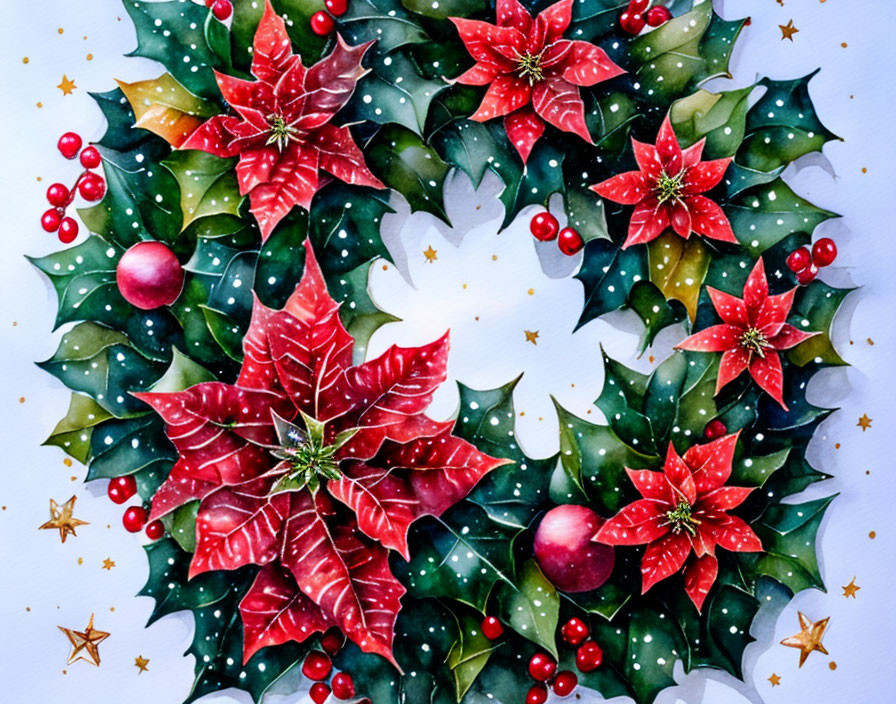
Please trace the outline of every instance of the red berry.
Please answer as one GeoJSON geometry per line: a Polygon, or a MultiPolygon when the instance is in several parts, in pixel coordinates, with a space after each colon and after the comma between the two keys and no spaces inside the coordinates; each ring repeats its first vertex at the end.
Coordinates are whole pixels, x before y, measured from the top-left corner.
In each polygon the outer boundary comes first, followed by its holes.
{"type": "Polygon", "coordinates": [[[338,653],[344,644],[345,638],[339,630],[334,628],[327,631],[321,639],[321,646],[325,652],[332,656],[338,653]]]}
{"type": "Polygon", "coordinates": [[[704,434],[707,440],[714,440],[723,436],[727,433],[727,426],[719,419],[714,419],[707,423],[704,429],[704,434]]]}
{"type": "Polygon", "coordinates": [[[576,656],[576,665],[579,670],[583,672],[589,672],[598,668],[602,664],[603,651],[597,643],[591,640],[587,640],[577,649],[576,656]]]}
{"type": "Polygon", "coordinates": [[[637,35],[644,29],[646,22],[643,15],[639,13],[633,13],[625,10],[620,16],[619,23],[623,30],[633,35],[637,35]]]}
{"type": "Polygon", "coordinates": [[[550,212],[545,211],[537,214],[530,220],[530,231],[535,238],[540,241],[549,241],[556,238],[559,230],[559,224],[556,218],[550,212]]]}
{"type": "Polygon", "coordinates": [[[212,6],[212,12],[216,19],[223,22],[230,18],[233,11],[233,7],[230,0],[216,0],[212,6]]]}
{"type": "Polygon", "coordinates": [[[48,187],[46,196],[49,203],[54,206],[59,207],[64,207],[67,203],[70,193],[68,188],[64,185],[60,183],[54,183],[48,187]]]}
{"type": "Polygon", "coordinates": [[[672,14],[665,6],[656,6],[647,11],[646,20],[647,24],[652,27],[657,27],[672,19],[672,14]]]}
{"type": "Polygon", "coordinates": [[[525,699],[526,704],[543,704],[546,702],[548,695],[547,687],[541,683],[536,683],[528,691],[525,699]]]}
{"type": "Polygon", "coordinates": [[[352,676],[344,672],[339,672],[332,679],[331,684],[334,697],[341,700],[350,699],[355,695],[355,688],[352,676]]]}
{"type": "Polygon", "coordinates": [[[210,8],[215,4],[216,0],[205,0],[205,6],[208,8],[210,8]]]}
{"type": "Polygon", "coordinates": [[[153,541],[158,540],[164,536],[165,530],[164,526],[160,520],[154,520],[146,526],[145,533],[148,538],[153,541]]]}
{"type": "Polygon", "coordinates": [[[572,618],[565,623],[561,629],[561,635],[564,641],[572,645],[578,645],[584,641],[588,636],[590,632],[587,624],[578,618],[572,618]]]}
{"type": "Polygon", "coordinates": [[[324,5],[331,15],[338,17],[343,15],[347,12],[348,6],[348,0],[324,0],[324,5]]]}
{"type": "Polygon", "coordinates": [[[51,208],[44,213],[41,218],[41,227],[47,232],[56,232],[59,228],[62,217],[58,209],[56,208],[51,208]]]}
{"type": "Polygon", "coordinates": [[[815,279],[818,273],[818,267],[814,264],[810,264],[808,267],[797,273],[796,278],[799,284],[803,285],[807,285],[815,279]]]}
{"type": "Polygon", "coordinates": [[[318,11],[311,16],[310,21],[310,26],[313,32],[318,35],[323,36],[329,35],[335,29],[335,23],[332,17],[324,11],[318,11]]]}
{"type": "Polygon", "coordinates": [[[137,490],[137,486],[135,478],[131,475],[127,475],[112,479],[109,484],[107,490],[108,497],[116,504],[123,504],[136,494],[137,490]]]}
{"type": "Polygon", "coordinates": [[[552,509],[545,514],[537,528],[534,541],[534,554],[544,574],[555,586],[563,591],[573,593],[593,590],[604,584],[612,572],[615,561],[614,549],[610,546],[591,541],[604,521],[596,513],[587,507],[575,505],[561,505],[552,509]]]}
{"type": "Polygon", "coordinates": [[[99,152],[94,146],[89,146],[83,150],[80,155],[80,161],[84,168],[89,169],[97,168],[101,163],[102,160],[99,152]]]}
{"type": "Polygon", "coordinates": [[[536,653],[531,658],[529,662],[528,669],[529,673],[532,678],[541,682],[550,680],[555,674],[557,667],[556,661],[549,655],[545,653],[536,653]]]}
{"type": "Polygon", "coordinates": [[[82,177],[79,184],[79,191],[81,196],[86,200],[91,202],[101,200],[105,194],[106,190],[106,183],[103,177],[93,172],[89,172],[82,177]]]}
{"type": "Polygon", "coordinates": [[[643,13],[647,10],[650,5],[650,0],[630,0],[628,8],[628,11],[634,13],[643,13]]]}
{"type": "Polygon", "coordinates": [[[307,656],[302,666],[302,673],[309,679],[319,681],[326,679],[329,675],[332,669],[332,664],[330,658],[324,653],[313,649],[307,656]]]}
{"type": "Polygon", "coordinates": [[[66,159],[74,159],[80,150],[83,143],[81,137],[77,134],[73,132],[67,132],[61,136],[57,144],[57,148],[66,159]]]}
{"type": "Polygon", "coordinates": [[[584,242],[580,234],[573,228],[567,227],[560,231],[558,238],[558,247],[562,253],[568,256],[572,256],[579,252],[584,246],[584,242]]]}
{"type": "Polygon", "coordinates": [[[558,673],[552,684],[552,688],[555,694],[561,697],[569,696],[577,686],[578,680],[576,674],[571,671],[563,671],[558,673]]]}
{"type": "Polygon", "coordinates": [[[795,250],[786,258],[786,264],[792,272],[797,273],[806,268],[812,261],[812,255],[807,247],[802,247],[795,250]]]}
{"type": "Polygon", "coordinates": [[[825,267],[833,263],[837,256],[837,248],[835,242],[830,238],[825,237],[820,239],[814,243],[812,250],[812,262],[818,267],[825,267]]]}
{"type": "Polygon", "coordinates": [[[136,533],[142,530],[147,520],[147,511],[141,506],[129,506],[126,510],[122,518],[122,522],[126,530],[132,533],[136,533]]]}
{"type": "Polygon", "coordinates": [[[135,244],[123,254],[117,266],[116,279],[119,290],[124,298],[133,305],[144,310],[148,310],[171,304],[180,296],[184,280],[184,271],[173,252],[164,243],[153,241],[146,241],[135,244]]]}
{"type": "Polygon", "coordinates": [[[79,231],[79,225],[72,217],[65,217],[60,222],[58,230],[58,239],[63,243],[68,244],[75,240],[79,231]]]}
{"type": "Polygon", "coordinates": [[[488,616],[481,622],[481,628],[483,635],[490,640],[496,640],[502,636],[504,632],[504,628],[499,619],[493,616],[488,616]]]}
{"type": "Polygon", "coordinates": [[[329,696],[331,690],[329,686],[322,682],[316,682],[310,687],[309,695],[312,701],[316,704],[323,704],[329,696]]]}

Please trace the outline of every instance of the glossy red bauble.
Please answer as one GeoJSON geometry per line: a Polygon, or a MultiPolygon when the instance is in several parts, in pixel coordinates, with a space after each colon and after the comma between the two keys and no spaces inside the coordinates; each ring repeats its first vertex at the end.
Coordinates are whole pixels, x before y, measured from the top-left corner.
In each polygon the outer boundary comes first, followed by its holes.
{"type": "Polygon", "coordinates": [[[78,154],[83,143],[81,137],[77,134],[73,132],[67,132],[61,136],[57,144],[58,151],[67,159],[74,159],[78,154]]]}
{"type": "Polygon", "coordinates": [[[562,253],[568,256],[572,256],[581,251],[584,246],[584,242],[580,234],[573,228],[567,227],[560,231],[558,238],[558,247],[562,253]]]}
{"type": "Polygon", "coordinates": [[[140,309],[148,310],[171,304],[178,299],[183,287],[184,271],[171,249],[161,242],[149,241],[135,244],[123,254],[117,266],[116,279],[120,291],[125,300],[140,309]]]}
{"type": "Polygon", "coordinates": [[[665,6],[655,6],[648,11],[646,15],[646,21],[649,26],[654,27],[658,27],[672,19],[672,14],[665,6]]]}
{"type": "Polygon", "coordinates": [[[530,231],[535,238],[540,241],[551,241],[557,237],[559,230],[559,224],[556,218],[550,212],[545,211],[537,214],[530,220],[530,231]]]}
{"type": "Polygon", "coordinates": [[[571,671],[563,671],[558,673],[552,684],[552,689],[557,696],[566,697],[574,691],[578,684],[578,677],[571,671]]]}
{"type": "Polygon", "coordinates": [[[126,530],[132,533],[136,533],[142,530],[146,523],[148,515],[145,509],[141,506],[132,506],[127,508],[122,517],[122,522],[126,530]]]}
{"type": "Polygon", "coordinates": [[[41,220],[41,227],[47,232],[56,232],[59,228],[62,217],[56,208],[52,208],[43,213],[41,220]]]}
{"type": "Polygon", "coordinates": [[[92,202],[101,200],[105,194],[106,190],[106,183],[104,178],[98,174],[90,172],[82,177],[78,186],[79,194],[86,200],[92,202]]]}
{"type": "Polygon", "coordinates": [[[504,628],[499,619],[493,616],[488,616],[481,622],[481,628],[483,635],[490,640],[496,640],[502,636],[504,632],[504,628]]]}
{"type": "Polygon", "coordinates": [[[820,239],[815,242],[812,248],[812,263],[819,267],[823,267],[828,266],[833,263],[837,256],[837,248],[835,242],[830,238],[825,237],[820,239]]]}
{"type": "Polygon", "coordinates": [[[727,432],[727,426],[719,419],[714,419],[707,423],[704,429],[704,436],[709,440],[714,440],[724,436],[727,432]]]}
{"type": "Polygon", "coordinates": [[[646,21],[643,14],[626,11],[620,15],[619,22],[621,28],[629,34],[636,35],[640,33],[644,28],[646,24],[646,21]]]}
{"type": "Polygon", "coordinates": [[[578,645],[588,638],[590,632],[589,628],[585,622],[578,618],[572,618],[564,624],[561,629],[561,636],[566,643],[573,645],[578,645]]]}
{"type": "Polygon", "coordinates": [[[233,10],[233,6],[229,0],[216,0],[212,6],[212,12],[216,19],[223,22],[231,17],[233,10]]]}
{"type": "Polygon", "coordinates": [[[609,578],[615,563],[613,547],[591,541],[603,522],[595,512],[583,506],[573,505],[560,505],[549,511],[542,519],[536,531],[534,542],[535,557],[546,577],[560,590],[571,593],[588,591],[598,588],[609,578]]]}
{"type": "Polygon", "coordinates": [[[595,670],[601,665],[603,657],[603,651],[594,641],[588,640],[583,643],[576,651],[576,666],[582,672],[589,672],[595,670]]]}
{"type": "Polygon", "coordinates": [[[165,533],[165,528],[161,521],[156,520],[151,522],[146,526],[145,533],[148,538],[153,541],[161,539],[165,533]]]}
{"type": "Polygon", "coordinates": [[[528,704],[543,704],[546,702],[548,695],[547,687],[541,683],[536,683],[527,692],[525,703],[528,704]]]}
{"type": "Polygon", "coordinates": [[[792,272],[797,273],[804,269],[812,263],[812,255],[807,247],[802,247],[795,250],[786,258],[786,265],[792,272]]]}
{"type": "Polygon", "coordinates": [[[818,267],[814,264],[810,264],[808,267],[797,273],[796,278],[799,284],[803,285],[807,285],[813,281],[817,277],[818,271],[818,267]]]}
{"type": "Polygon", "coordinates": [[[137,486],[135,478],[131,475],[118,477],[111,480],[107,488],[107,494],[110,500],[117,504],[123,504],[136,494],[137,490],[137,486]]]}
{"type": "Polygon", "coordinates": [[[355,693],[355,688],[352,676],[344,672],[335,674],[331,681],[332,692],[334,697],[341,700],[345,700],[354,697],[355,693]]]}
{"type": "Polygon", "coordinates": [[[528,671],[531,677],[536,680],[542,682],[550,680],[554,675],[557,669],[557,663],[548,653],[536,653],[531,658],[528,665],[528,671]]]}
{"type": "Polygon", "coordinates": [[[87,169],[91,169],[96,168],[100,165],[102,160],[99,152],[94,146],[89,146],[83,150],[80,155],[80,161],[83,167],[87,169]]]}
{"type": "Polygon", "coordinates": [[[345,641],[345,637],[339,630],[334,628],[327,631],[321,639],[321,646],[323,650],[331,656],[337,654],[342,647],[345,641]]]}
{"type": "Polygon", "coordinates": [[[314,704],[323,704],[330,695],[330,688],[327,684],[320,682],[315,682],[311,687],[309,691],[309,695],[314,704]]]}
{"type": "Polygon", "coordinates": [[[46,195],[48,202],[52,205],[58,207],[64,207],[67,203],[70,193],[69,189],[64,184],[58,183],[54,183],[48,187],[46,195]]]}
{"type": "Polygon", "coordinates": [[[76,238],[79,232],[79,225],[72,217],[64,217],[59,224],[57,235],[60,242],[67,244],[73,242],[76,238]]]}
{"type": "Polygon", "coordinates": [[[338,17],[343,15],[347,12],[348,6],[348,0],[324,0],[324,4],[328,12],[332,15],[338,17]]]}
{"type": "Polygon", "coordinates": [[[326,679],[329,675],[332,669],[332,663],[329,657],[324,653],[313,649],[306,657],[302,666],[302,673],[309,679],[319,681],[326,679]]]}
{"type": "Polygon", "coordinates": [[[311,28],[314,33],[320,36],[326,36],[333,32],[335,25],[333,18],[327,13],[322,11],[318,11],[312,15],[309,22],[311,28]]]}

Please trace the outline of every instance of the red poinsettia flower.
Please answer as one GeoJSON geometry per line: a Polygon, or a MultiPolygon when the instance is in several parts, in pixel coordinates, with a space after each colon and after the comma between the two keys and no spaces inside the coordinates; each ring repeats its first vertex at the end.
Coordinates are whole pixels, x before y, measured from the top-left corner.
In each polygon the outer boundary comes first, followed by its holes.
{"type": "Polygon", "coordinates": [[[783,369],[778,352],[791,348],[819,333],[801,331],[786,322],[794,300],[796,288],[778,295],[770,296],[763,262],[760,257],[746,281],[742,300],[711,287],[707,288],[715,310],[722,319],[723,324],[707,328],[685,339],[676,348],[701,352],[723,352],[717,379],[715,394],[746,370],[758,385],[787,410],[783,397],[783,369]]]}
{"type": "Polygon", "coordinates": [[[368,72],[359,63],[372,42],[351,48],[338,36],[333,52],[309,68],[304,67],[300,56],[293,54],[283,19],[277,15],[268,0],[255,35],[251,71],[258,81],[248,81],[216,72],[216,78],[224,98],[237,115],[218,115],[204,123],[181,145],[182,149],[200,150],[222,157],[241,157],[236,170],[241,195],[249,194],[252,212],[258,221],[264,240],[295,204],[308,209],[315,193],[332,177],[348,183],[379,188],[385,187],[367,168],[363,155],[347,127],[332,124],[333,117],[349,100],[359,79],[368,72]]]}
{"type": "Polygon", "coordinates": [[[579,86],[591,86],[624,73],[602,49],[588,42],[562,39],[563,34],[571,22],[573,0],[561,0],[542,11],[534,20],[517,0],[497,0],[496,14],[497,24],[459,18],[450,18],[476,64],[455,80],[460,83],[470,85],[489,85],[488,89],[477,111],[470,119],[481,122],[503,116],[507,135],[525,163],[534,145],[544,132],[546,121],[561,130],[576,134],[591,144],[592,140],[587,128],[579,86]]]}
{"type": "Polygon", "coordinates": [[[735,552],[757,552],[763,549],[760,541],[746,521],[726,513],[741,504],[754,489],[725,485],[731,474],[733,457],[738,437],[735,433],[706,444],[693,446],[681,458],[670,443],[662,472],[625,469],[642,498],[626,506],[600,528],[593,540],[612,545],[647,545],[641,562],[642,593],[684,568],[685,591],[699,611],[717,577],[718,563],[715,553],[716,546],[735,552]],[[689,560],[692,552],[695,559],[689,560]]]}
{"type": "Polygon", "coordinates": [[[394,626],[404,588],[389,571],[389,549],[408,557],[409,524],[425,515],[437,516],[462,499],[485,474],[506,461],[489,457],[452,433],[453,422],[437,422],[424,415],[435,389],[446,379],[447,336],[421,348],[391,348],[380,357],[352,367],[353,340],[339,320],[338,304],[331,298],[308,242],[303,278],[282,310],[270,310],[256,299],[244,346],[245,357],[236,385],[208,381],[180,392],[136,394],[160,414],[180,457],[151,503],[153,520],[192,500],[200,500],[196,524],[196,548],[190,567],[190,577],[211,570],[234,570],[249,563],[263,567],[240,605],[244,628],[244,655],[247,660],[260,648],[292,640],[300,641],[335,624],[364,651],[381,654],[392,661],[394,626]]]}
{"type": "Polygon", "coordinates": [[[717,185],[722,179],[732,159],[727,158],[709,161],[701,161],[705,138],[682,151],[668,115],[660,128],[655,146],[632,140],[635,159],[640,170],[619,174],[590,188],[604,198],[625,205],[635,205],[623,248],[652,241],[670,227],[681,237],[688,238],[692,232],[708,238],[733,243],[737,242],[728,219],[719,205],[702,194],[717,185]]]}

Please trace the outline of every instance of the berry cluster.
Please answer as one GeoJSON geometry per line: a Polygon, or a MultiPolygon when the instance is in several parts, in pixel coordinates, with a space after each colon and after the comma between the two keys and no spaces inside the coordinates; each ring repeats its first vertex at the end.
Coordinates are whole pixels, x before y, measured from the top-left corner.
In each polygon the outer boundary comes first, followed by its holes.
{"type": "Polygon", "coordinates": [[[230,18],[233,12],[232,0],[205,0],[205,6],[211,9],[212,13],[216,19],[223,22],[230,18]]]}
{"type": "Polygon", "coordinates": [[[629,34],[638,35],[648,25],[652,27],[658,27],[671,19],[673,14],[664,6],[658,5],[650,8],[651,0],[630,0],[627,9],[620,14],[619,21],[620,27],[629,34]]]}
{"type": "Polygon", "coordinates": [[[824,237],[816,241],[812,247],[811,252],[808,247],[802,247],[792,252],[786,259],[787,266],[794,273],[799,284],[807,285],[815,279],[820,269],[833,263],[837,256],[837,246],[831,238],[824,237]]]}
{"type": "MultiPolygon", "coordinates": [[[[325,652],[318,650],[312,650],[306,657],[302,666],[303,675],[314,682],[310,688],[309,695],[315,704],[323,704],[331,695],[338,700],[349,700],[355,696],[355,684],[350,674],[343,672],[338,672],[333,675],[328,684],[324,682],[330,675],[332,671],[332,662],[330,657],[338,653],[344,643],[344,637],[337,629],[331,629],[321,638],[321,646],[325,652]]],[[[368,704],[370,700],[362,700],[368,704]]]]}
{"type": "Polygon", "coordinates": [[[323,36],[329,35],[335,28],[335,17],[339,17],[345,14],[348,9],[348,0],[324,0],[324,4],[327,11],[319,11],[313,14],[309,21],[310,26],[313,32],[318,35],[323,36]]]}
{"type": "Polygon", "coordinates": [[[106,190],[105,178],[92,170],[98,168],[102,161],[99,151],[93,146],[81,149],[83,143],[81,137],[75,133],[67,132],[59,140],[57,146],[61,154],[67,159],[71,160],[79,156],[81,164],[85,169],[78,177],[71,189],[60,183],[54,183],[48,188],[46,196],[51,208],[41,216],[41,227],[47,232],[56,232],[60,241],[65,244],[71,243],[77,237],[79,230],[78,222],[65,214],[78,193],[87,201],[94,202],[102,199],[106,190]]]}
{"type": "Polygon", "coordinates": [[[560,229],[558,220],[546,210],[535,215],[530,222],[530,231],[535,238],[540,241],[548,241],[557,240],[558,247],[562,253],[568,256],[573,256],[583,249],[584,242],[578,231],[571,227],[560,229]]]}
{"type": "MultiPolygon", "coordinates": [[[[142,505],[132,505],[127,508],[122,517],[122,522],[126,530],[132,533],[137,533],[145,527],[145,534],[151,540],[157,540],[163,537],[165,532],[163,524],[158,519],[147,524],[148,513],[142,505]]],[[[127,475],[110,480],[107,490],[107,495],[115,504],[123,504],[137,494],[137,487],[135,478],[131,475],[127,475]]]]}

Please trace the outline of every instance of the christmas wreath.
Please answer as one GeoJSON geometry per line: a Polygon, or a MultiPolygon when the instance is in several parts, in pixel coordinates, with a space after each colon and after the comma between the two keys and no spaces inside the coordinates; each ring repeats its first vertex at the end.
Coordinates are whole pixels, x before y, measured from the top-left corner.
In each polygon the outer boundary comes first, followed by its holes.
{"type": "Polygon", "coordinates": [[[786,166],[835,138],[818,119],[809,96],[809,77],[709,92],[703,83],[724,75],[743,21],[724,21],[706,0],[565,0],[533,6],[502,0],[324,0],[213,0],[209,2],[125,0],[142,56],[162,63],[162,75],[94,96],[109,125],[98,144],[85,148],[74,132],[61,137],[60,151],[86,168],[74,187],[51,185],[42,225],[68,245],[78,237],[79,223],[67,213],[77,195],[94,204],[77,212],[89,233],[76,245],[33,261],[59,295],[57,326],[69,325],[53,358],[40,364],[72,391],[70,409],[47,441],[89,466],[87,480],[106,480],[128,531],[146,531],[149,578],[141,594],[156,600],[151,622],[180,609],[195,615],[195,680],[185,702],[228,687],[244,689],[257,701],[290,670],[301,669],[313,701],[539,703],[584,686],[647,703],[673,682],[673,666],[719,668],[739,677],[761,588],[794,593],[823,586],[814,550],[816,533],[831,498],[795,504],[789,497],[824,478],[805,458],[814,429],[832,412],[807,401],[806,384],[823,367],[844,364],[830,341],[832,319],[847,293],[815,279],[837,254],[830,238],[811,239],[816,226],[835,216],[797,195],[780,177],[786,166]],[[461,386],[457,420],[441,423],[425,415],[433,392],[446,378],[449,338],[367,359],[367,340],[389,318],[366,291],[370,267],[390,255],[379,233],[393,197],[447,221],[442,189],[450,171],[463,172],[477,187],[488,170],[501,179],[505,226],[533,204],[532,235],[582,259],[576,277],[586,293],[579,323],[628,307],[643,320],[645,347],[670,324],[684,325],[691,334],[647,376],[595,350],[606,372],[597,404],[607,424],[589,423],[558,406],[560,452],[547,459],[528,458],[515,440],[512,384],[486,391],[461,386]],[[544,209],[559,193],[564,213],[544,209]]]}

